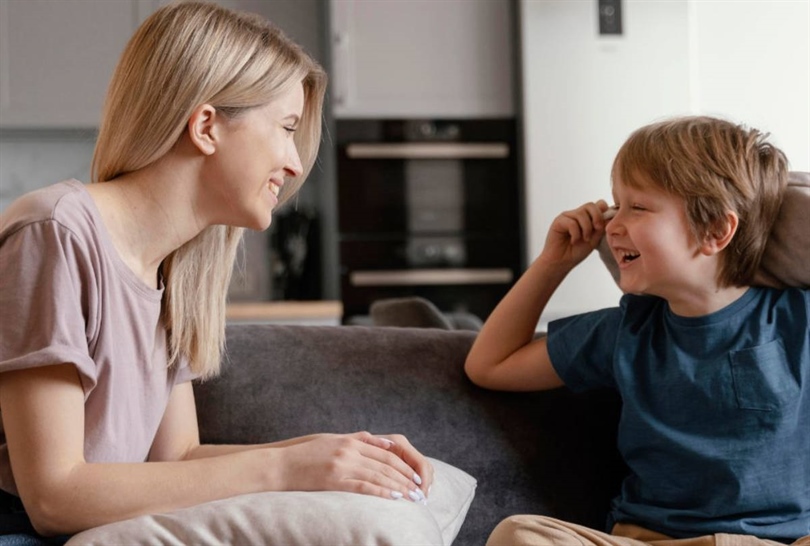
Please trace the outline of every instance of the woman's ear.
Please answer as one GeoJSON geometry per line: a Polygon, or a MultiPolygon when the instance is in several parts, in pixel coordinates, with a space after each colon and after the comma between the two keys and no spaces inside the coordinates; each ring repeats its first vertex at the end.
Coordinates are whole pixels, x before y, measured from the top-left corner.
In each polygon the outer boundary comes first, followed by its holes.
{"type": "Polygon", "coordinates": [[[205,155],[212,155],[216,150],[217,143],[215,122],[218,114],[215,108],[209,104],[201,104],[194,109],[188,121],[187,129],[189,138],[196,148],[205,155]]]}
{"type": "Polygon", "coordinates": [[[735,234],[739,224],[739,219],[736,213],[732,211],[728,211],[725,218],[721,221],[717,222],[704,238],[703,244],[701,247],[701,252],[706,255],[712,255],[718,253],[728,246],[735,234]]]}

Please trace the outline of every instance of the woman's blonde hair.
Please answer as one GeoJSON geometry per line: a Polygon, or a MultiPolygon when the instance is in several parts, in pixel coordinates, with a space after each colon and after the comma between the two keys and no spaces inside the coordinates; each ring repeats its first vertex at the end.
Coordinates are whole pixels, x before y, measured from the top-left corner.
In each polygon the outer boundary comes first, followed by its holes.
{"type": "Polygon", "coordinates": [[[694,238],[699,242],[725,228],[727,211],[733,211],[739,218],[736,234],[720,256],[719,283],[724,286],[746,286],[752,283],[762,257],[769,234],[778,214],[787,184],[788,162],[783,152],[767,141],[768,134],[720,119],[704,116],[692,116],[666,120],[643,127],[634,132],[623,145],[614,160],[612,178],[632,187],[642,187],[646,184],[652,184],[685,200],[687,219],[694,238]]]}
{"type": "MultiPolygon", "coordinates": [[[[91,168],[92,182],[105,182],[145,167],[162,157],[172,148],[186,129],[191,114],[198,105],[206,103],[230,117],[271,102],[299,83],[303,84],[305,100],[304,111],[294,138],[304,170],[301,176],[284,184],[280,198],[283,203],[299,189],[314,163],[321,135],[321,113],[327,76],[317,63],[270,22],[256,15],[232,11],[214,4],[198,2],[179,2],[159,9],[146,19],[130,40],[117,66],[109,87],[91,168]]],[[[160,268],[166,289],[161,315],[169,336],[169,366],[175,365],[181,357],[189,358],[192,371],[205,378],[218,373],[224,341],[225,309],[228,287],[243,229],[229,226],[211,226],[168,256],[160,268]]]]}

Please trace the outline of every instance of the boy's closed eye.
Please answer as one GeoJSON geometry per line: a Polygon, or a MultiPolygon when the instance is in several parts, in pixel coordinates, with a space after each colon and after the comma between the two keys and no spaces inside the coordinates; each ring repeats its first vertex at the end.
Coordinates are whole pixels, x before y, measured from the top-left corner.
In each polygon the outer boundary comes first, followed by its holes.
{"type": "MultiPolygon", "coordinates": [[[[624,205],[631,210],[640,211],[644,211],[649,209],[642,204],[638,203],[633,203],[629,205],[624,205]]],[[[618,204],[613,204],[608,210],[614,211],[614,213],[619,211],[623,207],[618,204]]]]}

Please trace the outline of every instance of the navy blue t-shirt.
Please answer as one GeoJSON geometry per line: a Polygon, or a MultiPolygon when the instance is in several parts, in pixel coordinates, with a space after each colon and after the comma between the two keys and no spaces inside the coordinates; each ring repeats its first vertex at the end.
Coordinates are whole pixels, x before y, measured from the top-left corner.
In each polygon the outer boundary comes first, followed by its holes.
{"type": "Polygon", "coordinates": [[[678,538],[718,533],[747,534],[789,543],[810,533],[810,290],[750,288],[742,297],[720,311],[701,317],[680,317],[671,312],[666,301],[657,297],[625,295],[619,306],[549,323],[548,349],[552,365],[568,387],[576,391],[605,387],[617,389],[623,400],[617,445],[631,471],[612,507],[611,522],[630,522],[678,538]]]}

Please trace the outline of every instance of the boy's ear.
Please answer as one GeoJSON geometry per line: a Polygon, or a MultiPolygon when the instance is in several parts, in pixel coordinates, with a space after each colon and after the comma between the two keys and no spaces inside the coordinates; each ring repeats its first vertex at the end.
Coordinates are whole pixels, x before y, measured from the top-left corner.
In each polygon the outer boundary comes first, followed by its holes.
{"type": "Polygon", "coordinates": [[[728,246],[735,234],[739,224],[739,219],[736,213],[732,211],[728,211],[725,218],[721,221],[718,221],[709,232],[705,235],[703,243],[701,247],[701,252],[706,255],[712,255],[718,253],[728,246]]]}
{"type": "Polygon", "coordinates": [[[215,108],[209,104],[201,104],[194,109],[188,121],[187,128],[189,138],[196,148],[205,155],[212,155],[216,150],[216,143],[217,130],[216,123],[218,114],[215,108]]]}

